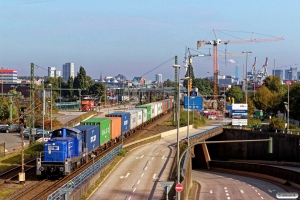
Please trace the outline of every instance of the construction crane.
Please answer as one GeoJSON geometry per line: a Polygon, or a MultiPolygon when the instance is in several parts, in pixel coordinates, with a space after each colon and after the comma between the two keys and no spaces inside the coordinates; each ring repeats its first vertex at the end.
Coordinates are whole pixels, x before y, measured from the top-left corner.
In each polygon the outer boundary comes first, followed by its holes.
{"type": "Polygon", "coordinates": [[[215,97],[217,94],[218,88],[217,90],[218,73],[218,69],[217,56],[218,58],[217,50],[217,46],[220,44],[242,43],[251,42],[266,42],[284,40],[284,38],[283,37],[269,38],[258,39],[252,38],[251,39],[231,40],[223,41],[217,38],[216,33],[214,28],[213,30],[215,37],[216,40],[204,41],[197,41],[197,48],[199,49],[201,46],[206,45],[213,45],[213,63],[214,81],[214,93],[215,97]]]}

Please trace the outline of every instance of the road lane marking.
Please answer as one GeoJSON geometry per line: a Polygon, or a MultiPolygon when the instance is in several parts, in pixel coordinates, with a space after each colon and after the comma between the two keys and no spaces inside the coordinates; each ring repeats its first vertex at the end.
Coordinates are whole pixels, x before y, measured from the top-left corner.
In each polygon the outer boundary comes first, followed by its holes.
{"type": "Polygon", "coordinates": [[[147,168],[146,166],[144,170],[147,170],[147,168]]]}
{"type": "Polygon", "coordinates": [[[128,199],[129,200],[131,199],[131,195],[128,199]]]}
{"type": "Polygon", "coordinates": [[[230,197],[227,197],[227,199],[230,199],[230,197]]]}
{"type": "Polygon", "coordinates": [[[134,187],[133,192],[135,192],[136,188],[135,189],[134,187]]]}
{"type": "Polygon", "coordinates": [[[145,156],[143,155],[139,158],[143,158],[145,156]]]}
{"type": "Polygon", "coordinates": [[[211,195],[213,192],[211,189],[210,191],[211,195]]]}
{"type": "Polygon", "coordinates": [[[225,191],[227,188],[228,187],[224,187],[225,191]]]}
{"type": "Polygon", "coordinates": [[[154,159],[154,157],[151,158],[154,159]]]}
{"type": "Polygon", "coordinates": [[[229,196],[228,192],[227,194],[226,192],[226,196],[229,196]]]}
{"type": "Polygon", "coordinates": [[[244,193],[244,191],[242,190],[239,191],[242,193],[244,193]]]}
{"type": "Polygon", "coordinates": [[[226,194],[228,191],[229,190],[225,190],[226,194]]]}
{"type": "Polygon", "coordinates": [[[143,177],[144,173],[140,176],[143,177]]]}
{"type": "Polygon", "coordinates": [[[127,173],[126,178],[131,174],[129,173],[127,173]]]}
{"type": "Polygon", "coordinates": [[[164,156],[161,158],[164,159],[164,156]]]}
{"type": "Polygon", "coordinates": [[[156,153],[156,155],[160,154],[158,153],[160,152],[156,153]]]}
{"type": "Polygon", "coordinates": [[[257,194],[260,195],[260,193],[257,194]]]}
{"type": "Polygon", "coordinates": [[[137,183],[138,185],[140,183],[140,179],[137,183]]]}
{"type": "Polygon", "coordinates": [[[263,199],[262,195],[261,198],[262,199],[263,199]]]}
{"type": "Polygon", "coordinates": [[[156,175],[156,174],[154,174],[153,177],[154,180],[156,175]]]}

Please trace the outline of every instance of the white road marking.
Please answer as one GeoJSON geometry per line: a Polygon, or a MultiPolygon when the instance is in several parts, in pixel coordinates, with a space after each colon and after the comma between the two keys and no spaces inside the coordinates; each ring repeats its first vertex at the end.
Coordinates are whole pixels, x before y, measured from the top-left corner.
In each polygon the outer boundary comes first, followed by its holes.
{"type": "Polygon", "coordinates": [[[257,194],[260,195],[260,193],[257,194]]]}
{"type": "Polygon", "coordinates": [[[151,158],[154,159],[154,157],[151,158]]]}
{"type": "Polygon", "coordinates": [[[211,189],[210,191],[211,195],[213,192],[211,189]]]}
{"type": "Polygon", "coordinates": [[[144,170],[147,170],[147,168],[146,166],[144,170]]]}
{"type": "Polygon", "coordinates": [[[242,193],[244,193],[244,191],[242,190],[239,191],[242,193]]]}
{"type": "Polygon", "coordinates": [[[128,199],[129,200],[131,199],[131,195],[128,199]]]}
{"type": "Polygon", "coordinates": [[[156,175],[156,174],[154,174],[153,177],[154,180],[156,175]]]}
{"type": "Polygon", "coordinates": [[[160,154],[158,153],[160,152],[156,153],[156,155],[160,154]]]}
{"type": "Polygon", "coordinates": [[[256,190],[255,190],[256,192],[258,191],[256,190]]]}
{"type": "Polygon", "coordinates": [[[129,173],[127,173],[126,178],[131,174],[129,173]]]}
{"type": "Polygon", "coordinates": [[[161,158],[164,159],[164,156],[161,158]]]}
{"type": "Polygon", "coordinates": [[[227,199],[230,199],[230,197],[227,197],[227,199]]]}
{"type": "Polygon", "coordinates": [[[144,173],[140,176],[143,177],[144,173]]]}
{"type": "Polygon", "coordinates": [[[135,192],[136,188],[135,189],[134,187],[133,192],[135,192]]]}
{"type": "Polygon", "coordinates": [[[229,190],[225,190],[226,194],[228,191],[229,190]]]}
{"type": "Polygon", "coordinates": [[[229,196],[228,192],[227,194],[226,192],[226,196],[229,196]]]}
{"type": "Polygon", "coordinates": [[[143,155],[139,158],[143,158],[144,155],[143,155]]]}
{"type": "Polygon", "coordinates": [[[262,195],[261,198],[262,199],[263,199],[262,195]]]}
{"type": "Polygon", "coordinates": [[[125,177],[123,176],[119,177],[122,179],[125,177]]]}
{"type": "Polygon", "coordinates": [[[224,187],[225,191],[227,188],[228,187],[224,187]]]}
{"type": "Polygon", "coordinates": [[[138,185],[140,183],[140,179],[137,183],[138,185]]]}

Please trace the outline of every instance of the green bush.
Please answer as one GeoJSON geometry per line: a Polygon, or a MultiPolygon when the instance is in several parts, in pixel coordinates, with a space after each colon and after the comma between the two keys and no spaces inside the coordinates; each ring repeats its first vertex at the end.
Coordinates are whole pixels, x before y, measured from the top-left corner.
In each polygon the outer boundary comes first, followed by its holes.
{"type": "Polygon", "coordinates": [[[248,118],[248,126],[254,127],[252,126],[259,127],[263,124],[262,123],[260,119],[248,118]]]}
{"type": "Polygon", "coordinates": [[[122,149],[119,151],[119,155],[123,157],[125,157],[128,152],[128,150],[126,149],[122,149]]]}
{"type": "Polygon", "coordinates": [[[281,129],[284,130],[285,128],[285,120],[281,119],[282,118],[273,117],[270,122],[269,125],[269,130],[281,129]]]}

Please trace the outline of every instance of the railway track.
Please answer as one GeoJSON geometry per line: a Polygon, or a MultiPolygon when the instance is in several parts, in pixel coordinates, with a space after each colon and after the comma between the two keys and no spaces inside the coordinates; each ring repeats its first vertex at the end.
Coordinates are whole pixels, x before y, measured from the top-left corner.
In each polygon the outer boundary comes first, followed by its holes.
{"type": "MultiPolygon", "coordinates": [[[[19,174],[22,170],[22,166],[17,166],[0,174],[0,189],[3,184],[16,180],[17,180],[18,176],[18,172],[19,174]]],[[[26,172],[35,171],[36,163],[36,159],[33,159],[25,163],[24,164],[24,172],[26,172]]]]}
{"type": "MultiPolygon", "coordinates": [[[[63,185],[67,183],[83,171],[91,165],[93,161],[91,159],[90,161],[74,171],[71,175],[64,177],[59,180],[53,181],[49,180],[35,181],[25,186],[21,189],[17,191],[12,195],[7,198],[12,199],[47,199],[49,195],[50,195],[63,185]]],[[[121,144],[121,141],[120,141],[108,148],[99,154],[97,156],[94,160],[95,162],[99,159],[104,155],[109,152],[116,147],[121,144]]],[[[33,167],[29,169],[25,169],[27,170],[31,170],[33,171],[32,175],[35,176],[36,161],[35,159],[25,164],[29,166],[29,165],[33,167]]],[[[19,167],[19,171],[11,171],[12,177],[18,177],[18,173],[21,172],[21,167],[19,167]]],[[[126,137],[128,138],[124,138],[124,142],[128,139],[132,137],[126,137]]],[[[134,137],[135,133],[131,135],[134,137]]],[[[27,171],[26,176],[28,176],[28,172],[27,171]]],[[[0,183],[0,187],[1,189],[1,185],[0,183]]],[[[9,172],[4,172],[7,173],[9,172]]]]}

